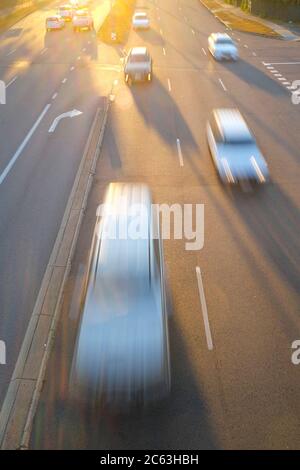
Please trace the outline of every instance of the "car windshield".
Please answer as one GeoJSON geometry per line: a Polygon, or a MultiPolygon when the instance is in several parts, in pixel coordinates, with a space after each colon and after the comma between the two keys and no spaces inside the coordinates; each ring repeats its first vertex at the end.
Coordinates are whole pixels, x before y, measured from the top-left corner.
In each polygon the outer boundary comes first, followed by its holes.
{"type": "Polygon", "coordinates": [[[134,54],[132,55],[131,55],[129,60],[131,61],[129,62],[135,63],[139,63],[146,62],[147,60],[147,56],[144,54],[134,54]]]}
{"type": "Polygon", "coordinates": [[[232,45],[233,43],[231,39],[229,38],[218,38],[216,41],[217,44],[228,45],[232,45]]]}
{"type": "Polygon", "coordinates": [[[248,135],[243,135],[235,134],[237,135],[226,136],[224,140],[225,143],[228,144],[250,144],[254,143],[254,139],[250,134],[248,135]]]}

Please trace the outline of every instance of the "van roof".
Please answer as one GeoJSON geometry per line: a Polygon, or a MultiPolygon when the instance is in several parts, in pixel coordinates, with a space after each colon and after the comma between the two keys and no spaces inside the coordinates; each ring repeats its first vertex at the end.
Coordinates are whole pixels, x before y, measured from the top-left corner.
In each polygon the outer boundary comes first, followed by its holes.
{"type": "Polygon", "coordinates": [[[243,140],[252,141],[253,137],[243,117],[238,109],[232,108],[223,108],[214,110],[215,117],[221,133],[223,135],[224,141],[230,142],[238,140],[243,140]]]}
{"type": "Polygon", "coordinates": [[[151,206],[151,194],[147,186],[143,184],[111,183],[108,188],[105,199],[105,204],[102,208],[103,215],[101,217],[97,234],[99,238],[99,276],[112,279],[145,278],[145,276],[150,277],[151,263],[151,234],[153,229],[152,225],[151,206]]]}

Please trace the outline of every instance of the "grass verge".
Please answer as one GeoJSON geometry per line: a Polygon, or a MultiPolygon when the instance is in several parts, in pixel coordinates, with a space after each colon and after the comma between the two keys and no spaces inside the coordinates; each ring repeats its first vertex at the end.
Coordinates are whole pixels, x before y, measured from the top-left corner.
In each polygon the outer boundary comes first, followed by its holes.
{"type": "Polygon", "coordinates": [[[110,44],[121,43],[125,43],[131,27],[131,21],[133,13],[135,8],[136,0],[116,0],[110,12],[101,26],[98,32],[98,37],[104,42],[110,44]],[[113,33],[115,35],[113,38],[113,33]]]}
{"type": "Polygon", "coordinates": [[[274,30],[263,23],[254,19],[241,16],[237,14],[229,8],[224,7],[224,10],[222,10],[222,3],[218,3],[214,0],[199,0],[213,12],[220,21],[224,23],[232,29],[244,32],[260,35],[267,37],[274,38],[280,38],[280,35],[274,30]]]}

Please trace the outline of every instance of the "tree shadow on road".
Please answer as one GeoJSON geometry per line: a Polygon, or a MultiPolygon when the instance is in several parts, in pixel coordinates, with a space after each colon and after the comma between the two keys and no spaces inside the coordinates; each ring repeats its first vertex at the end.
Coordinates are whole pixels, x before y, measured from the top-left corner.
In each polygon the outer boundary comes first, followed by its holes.
{"type": "Polygon", "coordinates": [[[130,87],[130,91],[141,116],[144,120],[148,127],[154,128],[163,141],[164,141],[177,152],[176,147],[176,139],[174,139],[174,133],[181,136],[181,143],[184,147],[186,151],[197,150],[198,146],[184,117],[178,106],[167,89],[162,83],[156,76],[154,71],[153,83],[135,84],[130,87]]]}

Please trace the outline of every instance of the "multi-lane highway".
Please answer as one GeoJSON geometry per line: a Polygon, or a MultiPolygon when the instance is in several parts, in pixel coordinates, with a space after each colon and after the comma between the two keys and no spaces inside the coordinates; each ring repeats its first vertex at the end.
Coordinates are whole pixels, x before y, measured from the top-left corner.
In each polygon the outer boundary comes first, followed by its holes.
{"type": "MultiPolygon", "coordinates": [[[[6,343],[6,365],[0,366],[0,404],[4,397],[36,299],[62,218],[100,97],[109,93],[116,71],[112,64],[118,61],[118,53],[106,55],[103,47],[102,62],[97,59],[98,50],[95,32],[75,35],[70,24],[62,32],[45,33],[45,18],[56,12],[57,1],[50,6],[27,17],[2,35],[0,39],[0,79],[6,83],[6,104],[0,104],[0,326],[0,339],[6,343]],[[60,123],[53,135],[48,131],[55,117],[75,109],[81,111],[81,115],[60,123]]],[[[111,7],[108,0],[94,2],[95,26],[99,25],[111,7]]]]}
{"type": "MultiPolygon", "coordinates": [[[[1,322],[16,354],[50,253],[99,95],[107,93],[116,78],[115,101],[111,106],[103,146],[67,286],[62,311],[31,438],[30,448],[154,449],[271,448],[300,448],[300,367],[291,363],[292,341],[300,339],[299,294],[300,290],[299,149],[299,106],[292,104],[289,87],[300,72],[299,43],[275,40],[230,31],[239,46],[241,58],[237,63],[216,63],[206,50],[209,33],[225,29],[198,0],[142,0],[139,4],[145,8],[151,20],[151,29],[146,32],[131,32],[124,49],[146,44],[155,62],[153,83],[129,87],[124,84],[121,68],[122,49],[97,43],[93,35],[83,34],[74,39],[71,30],[50,36],[48,45],[42,44],[43,28],[34,14],[21,36],[8,35],[0,48],[1,79],[10,80],[19,76],[9,88],[7,112],[1,114],[1,173],[47,105],[51,104],[33,136],[0,187],[1,267],[0,292],[1,322]],[[80,298],[97,206],[102,200],[106,185],[112,181],[147,182],[157,203],[205,204],[205,236],[203,250],[185,251],[185,240],[172,240],[164,242],[168,296],[172,366],[172,392],[167,402],[148,414],[122,417],[103,413],[91,415],[83,409],[73,408],[68,398],[68,377],[80,312],[80,298]],[[221,186],[212,164],[205,137],[206,121],[212,108],[239,107],[252,129],[269,164],[272,181],[266,188],[248,193],[227,190],[221,186]],[[52,137],[46,132],[57,114],[75,108],[84,114],[63,124],[52,137]],[[79,66],[75,63],[83,48],[93,47],[89,65],[79,66]],[[20,49],[10,55],[13,38],[20,49]],[[205,292],[207,315],[204,307],[201,286],[205,292]],[[209,329],[204,327],[204,317],[209,323],[209,329]]],[[[9,369],[1,376],[3,385],[9,375],[9,369]]]]}

